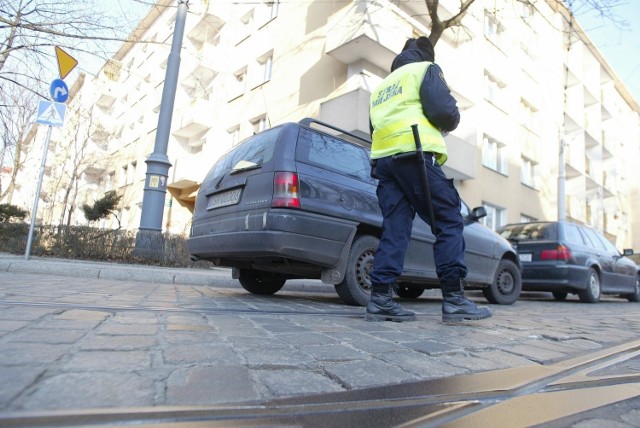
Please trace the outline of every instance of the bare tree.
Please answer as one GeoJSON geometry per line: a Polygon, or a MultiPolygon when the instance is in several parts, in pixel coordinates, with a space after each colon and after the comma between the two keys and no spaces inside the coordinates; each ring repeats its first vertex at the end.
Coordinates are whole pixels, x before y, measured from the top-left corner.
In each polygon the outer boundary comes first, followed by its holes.
{"type": "MultiPolygon", "coordinates": [[[[512,0],[535,8],[538,3],[545,2],[556,8],[566,7],[570,20],[575,15],[580,15],[584,13],[596,11],[603,19],[608,19],[620,27],[624,27],[627,22],[615,15],[615,8],[625,2],[625,0],[512,0]]],[[[434,47],[446,29],[460,26],[463,18],[466,14],[471,6],[477,0],[459,0],[459,6],[450,18],[443,19],[439,7],[440,0],[425,0],[425,4],[431,21],[431,28],[428,36],[434,47]]]]}
{"type": "Polygon", "coordinates": [[[37,99],[33,93],[7,88],[7,91],[0,91],[0,105],[14,105],[15,109],[8,109],[0,108],[0,134],[3,135],[0,150],[0,166],[7,166],[12,170],[8,175],[8,182],[0,182],[0,201],[6,200],[10,204],[17,178],[31,150],[29,142],[35,129],[31,126],[35,120],[37,105],[37,99]]]}
{"type": "MultiPolygon", "coordinates": [[[[45,89],[55,67],[55,45],[70,53],[96,56],[104,61],[111,56],[112,42],[124,42],[133,27],[132,18],[127,17],[126,11],[122,10],[120,14],[108,13],[104,2],[98,0],[92,1],[62,0],[0,0],[0,78],[0,87],[4,89],[8,85],[14,85],[39,94],[45,89]]],[[[139,3],[134,0],[129,0],[134,5],[139,3]]]]}

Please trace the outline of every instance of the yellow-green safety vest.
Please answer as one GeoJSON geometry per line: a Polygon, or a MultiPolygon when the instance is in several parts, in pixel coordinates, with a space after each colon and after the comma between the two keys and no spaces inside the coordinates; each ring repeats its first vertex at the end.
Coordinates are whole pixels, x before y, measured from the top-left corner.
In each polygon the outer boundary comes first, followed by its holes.
{"type": "Polygon", "coordinates": [[[405,65],[397,69],[386,77],[383,81],[372,93],[370,100],[370,119],[374,130],[372,135],[371,158],[374,159],[417,150],[410,125],[417,124],[423,151],[434,153],[440,166],[447,161],[447,148],[442,134],[424,115],[420,98],[420,86],[431,62],[418,62],[405,65]]]}

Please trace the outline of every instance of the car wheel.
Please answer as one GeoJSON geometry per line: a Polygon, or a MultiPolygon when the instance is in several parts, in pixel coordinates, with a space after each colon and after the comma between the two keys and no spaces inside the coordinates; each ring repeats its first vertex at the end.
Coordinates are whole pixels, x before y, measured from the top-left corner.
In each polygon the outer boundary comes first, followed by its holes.
{"type": "Polygon", "coordinates": [[[509,305],[514,303],[520,296],[522,284],[520,271],[515,263],[506,259],[500,261],[497,267],[493,283],[482,290],[485,297],[489,302],[494,304],[509,305]]]}
{"type": "Polygon", "coordinates": [[[424,291],[424,287],[410,286],[400,284],[396,286],[395,291],[398,296],[402,298],[415,299],[422,295],[424,291]]]}
{"type": "Polygon", "coordinates": [[[253,294],[264,295],[272,295],[279,291],[284,285],[287,279],[282,275],[275,273],[252,270],[242,269],[239,276],[239,281],[242,287],[247,291],[253,294]]]}
{"type": "Polygon", "coordinates": [[[587,285],[586,289],[579,292],[579,297],[581,302],[588,303],[596,303],[600,300],[601,292],[600,280],[597,272],[591,267],[588,272],[587,281],[587,285]]]}
{"type": "Polygon", "coordinates": [[[635,288],[634,293],[623,296],[626,297],[628,301],[633,302],[640,302],[640,276],[637,276],[636,279],[635,284],[635,288]]]}
{"type": "Polygon", "coordinates": [[[558,301],[563,301],[567,299],[568,293],[567,292],[559,291],[553,291],[552,294],[553,298],[558,301]]]}
{"type": "Polygon", "coordinates": [[[373,268],[373,259],[378,246],[379,241],[375,236],[363,235],[355,239],[349,252],[346,270],[344,279],[340,283],[335,285],[336,292],[345,303],[356,306],[366,306],[370,298],[372,285],[371,284],[370,274],[373,268]]]}

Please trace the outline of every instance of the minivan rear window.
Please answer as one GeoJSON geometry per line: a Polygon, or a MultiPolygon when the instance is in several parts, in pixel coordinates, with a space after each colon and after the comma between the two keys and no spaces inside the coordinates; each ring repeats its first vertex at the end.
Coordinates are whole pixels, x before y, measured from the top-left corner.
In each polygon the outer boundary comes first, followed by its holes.
{"type": "Polygon", "coordinates": [[[247,165],[252,165],[257,167],[271,160],[273,156],[277,142],[284,128],[280,126],[262,132],[251,137],[238,144],[221,157],[214,165],[210,171],[207,177],[215,177],[227,172],[235,168],[247,168],[247,165]]]}
{"type": "Polygon", "coordinates": [[[557,232],[557,223],[527,223],[525,224],[519,224],[505,227],[500,233],[500,235],[509,240],[557,240],[558,233],[557,232]]]}
{"type": "Polygon", "coordinates": [[[370,168],[368,153],[363,147],[320,133],[301,128],[298,141],[298,145],[296,155],[298,161],[321,167],[321,168],[334,171],[340,174],[354,177],[364,181],[371,181],[370,174],[370,168]]]}

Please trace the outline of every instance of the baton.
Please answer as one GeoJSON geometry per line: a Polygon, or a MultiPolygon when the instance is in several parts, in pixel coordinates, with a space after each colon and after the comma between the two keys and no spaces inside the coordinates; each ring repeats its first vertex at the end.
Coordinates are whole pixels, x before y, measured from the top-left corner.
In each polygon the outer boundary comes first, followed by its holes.
{"type": "Polygon", "coordinates": [[[430,191],[422,147],[418,130],[418,124],[411,125],[416,147],[416,158],[422,183],[425,190],[428,220],[429,220],[431,231],[434,236],[439,232],[438,228],[435,222],[435,218],[433,208],[430,191]]]}

